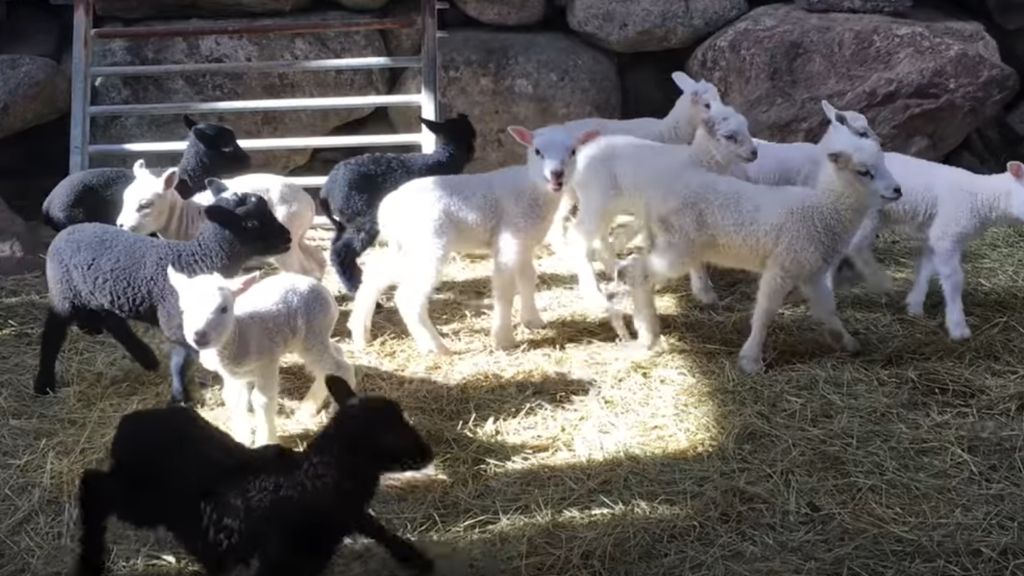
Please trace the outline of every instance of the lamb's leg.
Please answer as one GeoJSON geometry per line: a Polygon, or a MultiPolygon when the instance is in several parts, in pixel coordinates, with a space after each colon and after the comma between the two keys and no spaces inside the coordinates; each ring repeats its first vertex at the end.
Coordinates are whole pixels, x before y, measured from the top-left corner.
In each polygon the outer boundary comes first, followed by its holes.
{"type": "Polygon", "coordinates": [[[935,247],[933,261],[938,273],[943,293],[945,304],[946,327],[950,337],[954,342],[971,338],[971,331],[967,324],[963,308],[962,295],[964,280],[964,275],[961,263],[961,250],[955,246],[935,247]]]}
{"type": "Polygon", "coordinates": [[[559,252],[565,247],[566,237],[566,229],[567,221],[576,202],[576,196],[570,193],[567,187],[563,192],[550,227],[545,237],[544,242],[555,251],[559,252]]]}
{"type": "Polygon", "coordinates": [[[300,412],[303,417],[310,418],[314,417],[324,405],[329,395],[329,391],[324,380],[327,374],[341,376],[351,386],[356,386],[356,380],[354,368],[345,360],[343,350],[335,343],[328,340],[323,348],[318,347],[301,355],[306,366],[314,375],[314,382],[301,403],[300,412]]]}
{"type": "Polygon", "coordinates": [[[404,271],[403,276],[395,295],[395,302],[407,328],[421,350],[428,353],[447,355],[450,351],[429,318],[429,300],[448,254],[443,251],[436,254],[416,255],[418,267],[404,271]]]}
{"type": "Polygon", "coordinates": [[[751,331],[739,354],[739,363],[742,370],[749,374],[761,371],[763,367],[762,351],[770,323],[781,307],[785,298],[792,288],[792,284],[781,275],[772,271],[765,271],[761,276],[754,310],[751,323],[751,331]]]}
{"type": "MultiPolygon", "coordinates": [[[[855,234],[846,253],[857,270],[865,279],[865,283],[870,290],[882,293],[890,291],[892,287],[892,281],[885,269],[878,263],[873,254],[873,245],[881,224],[881,213],[877,210],[873,210],[868,215],[855,234]]],[[[837,260],[830,272],[830,282],[834,284],[834,279],[840,260],[837,260]]]]}
{"type": "Polygon", "coordinates": [[[66,339],[68,329],[71,323],[71,318],[50,309],[45,320],[41,341],[41,345],[38,368],[34,383],[34,393],[41,395],[53,394],[56,390],[56,363],[63,345],[66,339]]]}
{"type": "Polygon", "coordinates": [[[709,277],[706,267],[703,265],[697,265],[690,268],[689,273],[691,288],[691,292],[696,299],[703,304],[708,305],[714,304],[719,301],[709,277]]]}
{"type": "Polygon", "coordinates": [[[429,574],[433,572],[434,566],[433,561],[407,540],[387,529],[369,512],[364,512],[356,519],[355,530],[359,533],[371,539],[379,544],[400,564],[420,574],[429,574]]]}
{"type": "Polygon", "coordinates": [[[834,293],[828,285],[826,274],[822,274],[802,285],[801,290],[807,299],[811,315],[822,323],[831,336],[838,337],[844,350],[848,352],[857,352],[860,348],[858,343],[846,330],[837,314],[834,293]]]}
{"type": "Polygon", "coordinates": [[[525,328],[534,330],[543,328],[545,324],[537,308],[535,298],[537,275],[533,260],[533,253],[530,251],[521,255],[516,270],[516,283],[520,297],[520,321],[525,328]]]}
{"type": "Polygon", "coordinates": [[[191,396],[187,387],[187,376],[196,352],[188,344],[178,343],[173,343],[171,350],[169,363],[172,383],[170,404],[188,406],[191,402],[191,396]]]}
{"type": "Polygon", "coordinates": [[[342,237],[332,245],[332,260],[343,285],[348,292],[354,294],[358,289],[362,279],[362,271],[358,264],[357,260],[376,240],[379,234],[378,226],[375,218],[362,220],[350,226],[342,237]]]}
{"type": "Polygon", "coordinates": [[[637,256],[632,256],[622,265],[617,273],[629,287],[633,306],[633,321],[639,344],[646,348],[653,348],[657,343],[660,336],[660,324],[657,316],[654,299],[654,283],[648,268],[648,263],[645,257],[637,256]]]}
{"type": "Polygon", "coordinates": [[[913,285],[906,298],[907,313],[911,316],[916,317],[922,317],[924,314],[924,305],[929,288],[931,278],[935,275],[936,271],[934,260],[934,255],[929,247],[926,245],[915,264],[914,279],[913,285]]]}
{"type": "Polygon", "coordinates": [[[250,386],[247,381],[238,379],[222,374],[223,383],[222,394],[223,401],[229,412],[231,436],[239,443],[248,446],[252,437],[248,413],[250,394],[250,386]]]}
{"type": "Polygon", "coordinates": [[[607,226],[602,230],[599,222],[595,222],[582,209],[576,220],[570,228],[568,236],[568,254],[577,273],[580,290],[585,302],[589,305],[603,309],[606,305],[606,299],[599,286],[595,272],[589,257],[590,242],[602,233],[607,234],[607,226]]]}
{"type": "Polygon", "coordinates": [[[275,362],[274,366],[269,366],[261,370],[256,380],[250,397],[255,419],[255,426],[254,447],[278,443],[275,420],[277,411],[279,383],[278,368],[275,362]]]}
{"type": "Polygon", "coordinates": [[[75,576],[99,576],[104,572],[106,557],[105,535],[107,519],[112,512],[112,495],[108,487],[109,482],[107,473],[93,469],[86,469],[83,474],[79,486],[79,512],[82,531],[80,539],[80,551],[75,570],[75,576]]]}
{"type": "Polygon", "coordinates": [[[103,318],[103,327],[146,371],[155,371],[159,366],[159,360],[153,350],[135,334],[126,320],[112,313],[104,313],[103,318]]]}
{"type": "Polygon", "coordinates": [[[353,344],[357,347],[364,347],[370,339],[372,318],[379,299],[382,293],[395,282],[403,264],[393,248],[389,248],[386,257],[382,258],[366,277],[356,293],[347,325],[351,333],[353,344]]]}

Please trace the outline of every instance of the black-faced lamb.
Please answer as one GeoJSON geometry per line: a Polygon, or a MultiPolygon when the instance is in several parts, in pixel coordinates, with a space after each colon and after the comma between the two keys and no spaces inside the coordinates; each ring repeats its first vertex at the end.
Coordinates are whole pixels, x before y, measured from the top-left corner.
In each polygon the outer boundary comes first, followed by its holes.
{"type": "Polygon", "coordinates": [[[385,528],[368,509],[382,473],[422,469],[433,460],[433,451],[405,417],[398,403],[382,397],[357,397],[342,377],[328,376],[327,387],[341,408],[302,453],[275,445],[249,450],[191,410],[174,407],[141,410],[122,417],[112,442],[110,470],[86,469],[79,486],[81,548],[75,569],[76,576],[99,576],[104,572],[107,553],[105,547],[106,522],[111,515],[139,528],[165,528],[213,576],[255,566],[255,576],[316,576],[326,568],[343,536],[361,534],[381,544],[398,562],[422,574],[433,572],[433,562],[410,542],[385,528]]]}
{"type": "MultiPolygon", "coordinates": [[[[73,224],[88,222],[114,224],[121,210],[123,192],[134,179],[133,170],[120,168],[96,168],[73,173],[62,180],[45,199],[42,209],[44,222],[58,232],[73,224]]],[[[239,145],[233,131],[226,126],[210,123],[197,123],[186,114],[183,118],[185,126],[189,131],[186,147],[178,167],[180,177],[176,189],[183,199],[205,189],[205,178],[228,176],[248,170],[252,159],[239,145]]]]}
{"type": "Polygon", "coordinates": [[[353,295],[361,283],[362,272],[356,260],[378,238],[377,208],[384,197],[403,184],[416,178],[461,173],[474,156],[476,132],[466,114],[459,114],[455,117],[439,123],[420,118],[421,123],[438,137],[438,147],[431,153],[382,154],[378,153],[365,154],[341,162],[332,169],[321,191],[321,206],[337,229],[331,249],[331,260],[345,289],[353,295]]]}
{"type": "Polygon", "coordinates": [[[89,223],[74,225],[60,232],[51,243],[47,254],[46,271],[49,294],[49,309],[43,330],[39,366],[34,387],[37,394],[54,393],[56,386],[56,363],[70,324],[75,324],[88,333],[106,331],[127,350],[138,363],[148,370],[155,370],[159,363],[152,349],[135,335],[126,320],[135,320],[158,326],[173,345],[171,358],[172,402],[187,403],[189,399],[185,385],[185,373],[194,353],[183,337],[177,295],[167,279],[167,266],[173,264],[176,269],[193,275],[214,272],[229,276],[237,274],[245,262],[253,257],[277,255],[286,251],[292,246],[289,232],[273,215],[264,198],[249,193],[221,197],[204,210],[207,220],[196,239],[187,242],[164,240],[143,236],[103,224],[89,223]]]}

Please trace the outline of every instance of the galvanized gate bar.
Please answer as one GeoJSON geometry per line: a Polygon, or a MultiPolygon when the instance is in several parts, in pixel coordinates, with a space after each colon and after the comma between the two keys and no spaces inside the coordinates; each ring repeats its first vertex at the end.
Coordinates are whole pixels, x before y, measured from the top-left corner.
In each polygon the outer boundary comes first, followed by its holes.
{"type": "MultiPolygon", "coordinates": [[[[302,149],[307,148],[344,148],[359,147],[368,145],[383,146],[420,145],[422,138],[421,133],[408,133],[404,134],[388,134],[353,136],[294,137],[284,138],[242,139],[238,140],[239,146],[248,151],[302,149]]],[[[120,144],[94,144],[89,146],[89,152],[95,154],[122,154],[176,152],[182,152],[186,147],[186,141],[167,141],[120,144]]]]}
{"type": "Polygon", "coordinates": [[[342,19],[329,17],[321,19],[277,21],[267,20],[255,22],[218,22],[201,24],[190,23],[156,26],[124,27],[101,28],[92,30],[92,36],[99,39],[176,37],[245,34],[280,33],[308,33],[342,31],[387,30],[416,27],[415,19],[404,18],[342,19]]]}
{"type": "Polygon", "coordinates": [[[307,61],[291,60],[278,61],[210,63],[153,65],[115,66],[93,67],[90,72],[92,78],[118,76],[147,76],[192,73],[235,73],[324,71],[396,68],[411,68],[420,66],[421,61],[418,56],[410,57],[371,57],[311,60],[307,61]]]}
{"type": "Polygon", "coordinates": [[[297,98],[180,103],[110,105],[92,106],[88,109],[90,116],[132,115],[156,115],[209,112],[239,112],[317,110],[343,109],[384,106],[420,106],[422,102],[421,93],[408,95],[387,95],[311,98],[297,98]]]}

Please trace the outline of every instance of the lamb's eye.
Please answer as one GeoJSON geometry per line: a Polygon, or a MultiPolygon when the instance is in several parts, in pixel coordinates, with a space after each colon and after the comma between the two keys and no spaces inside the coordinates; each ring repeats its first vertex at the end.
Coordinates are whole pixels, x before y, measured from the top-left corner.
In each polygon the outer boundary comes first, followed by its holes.
{"type": "Polygon", "coordinates": [[[535,155],[538,157],[542,157],[542,155],[539,149],[534,149],[535,155]]]}
{"type": "Polygon", "coordinates": [[[225,305],[223,305],[218,309],[218,313],[222,315],[227,314],[229,308],[225,305]]]}
{"type": "Polygon", "coordinates": [[[574,158],[576,154],[576,150],[577,149],[573,148],[570,153],[570,158],[574,158]]]}
{"type": "Polygon", "coordinates": [[[152,200],[143,200],[138,204],[137,209],[139,211],[147,210],[153,207],[154,203],[152,200]]]}
{"type": "Polygon", "coordinates": [[[857,171],[857,174],[870,180],[874,180],[874,175],[870,170],[866,169],[862,169],[857,171]]]}
{"type": "Polygon", "coordinates": [[[867,131],[859,131],[855,134],[859,137],[865,139],[869,139],[870,137],[867,131]]]}
{"type": "Polygon", "coordinates": [[[736,143],[737,141],[737,137],[733,135],[728,135],[724,136],[725,140],[731,143],[736,143]]]}

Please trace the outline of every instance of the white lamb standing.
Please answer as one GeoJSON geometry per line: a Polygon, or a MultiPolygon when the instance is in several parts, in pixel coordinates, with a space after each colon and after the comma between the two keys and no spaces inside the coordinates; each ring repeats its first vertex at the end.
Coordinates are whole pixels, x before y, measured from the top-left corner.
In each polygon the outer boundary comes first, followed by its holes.
{"type": "MultiPolygon", "coordinates": [[[[626,119],[585,118],[566,122],[560,125],[570,132],[573,137],[577,137],[589,131],[596,131],[603,135],[616,135],[631,136],[651,141],[672,144],[691,144],[694,139],[707,103],[722,102],[717,88],[706,80],[696,81],[682,71],[671,73],[671,78],[680,90],[680,94],[669,113],[663,118],[649,117],[626,119]]],[[[577,200],[572,185],[567,186],[547,238],[548,245],[557,246],[564,244],[565,222],[577,200]]]]}
{"type": "Polygon", "coordinates": [[[169,266],[167,272],[171,284],[177,293],[182,314],[182,325],[187,342],[199,351],[199,360],[204,367],[221,375],[223,382],[223,399],[231,414],[231,433],[240,443],[247,444],[252,437],[248,411],[250,401],[256,414],[254,443],[258,446],[277,442],[275,421],[279,383],[278,371],[280,360],[287,353],[296,353],[316,379],[301,404],[300,413],[311,417],[322,408],[328,394],[325,375],[340,375],[349,383],[355,382],[354,369],[346,361],[341,347],[330,339],[339,311],[331,292],[319,282],[306,276],[290,273],[281,273],[258,281],[259,273],[226,279],[217,274],[203,274],[191,278],[169,266]]]}
{"type": "Polygon", "coordinates": [[[872,246],[877,233],[885,228],[923,239],[925,243],[916,263],[914,283],[906,298],[907,312],[912,316],[921,317],[931,278],[938,274],[945,303],[945,323],[950,338],[955,341],[968,339],[972,335],[965,318],[962,299],[964,280],[962,257],[969,242],[994,226],[1019,223],[1024,217],[1024,164],[1018,161],[1009,162],[1005,173],[989,175],[975,174],[967,170],[892,152],[886,154],[886,163],[903,188],[904,199],[870,215],[857,232],[848,251],[854,266],[871,282],[878,285],[889,285],[889,277],[872,255],[872,246]]]}
{"type": "MultiPolygon", "coordinates": [[[[576,171],[571,183],[578,197],[578,213],[570,229],[570,256],[576,270],[581,292],[591,306],[605,306],[605,300],[589,258],[590,247],[595,244],[607,274],[612,274],[615,268],[615,255],[608,241],[608,231],[615,217],[624,214],[633,215],[641,233],[647,219],[652,213],[646,201],[649,192],[707,171],[729,175],[736,167],[758,159],[759,152],[752,141],[746,118],[730,107],[716,101],[703,101],[704,112],[692,145],[663,144],[627,136],[603,136],[590,145],[581,150],[576,171]]],[[[716,298],[703,267],[698,265],[690,272],[696,298],[706,303],[714,302],[716,298]]]]}
{"type": "Polygon", "coordinates": [[[401,186],[382,200],[378,213],[380,232],[388,245],[383,259],[370,269],[356,295],[348,325],[356,346],[364,346],[370,337],[370,324],[380,293],[397,283],[395,302],[406,325],[421,350],[445,355],[450,351],[429,319],[428,301],[451,252],[489,251],[494,258],[493,285],[494,309],[492,335],[495,348],[508,349],[515,344],[511,318],[512,301],[518,290],[520,297],[520,322],[530,330],[544,326],[534,300],[536,273],[533,263],[535,247],[543,241],[558,205],[563,187],[572,176],[577,148],[598,136],[596,132],[586,132],[575,139],[561,127],[548,127],[533,131],[513,125],[508,132],[527,149],[527,163],[485,173],[427,177],[414,180],[401,186]]]}
{"type": "Polygon", "coordinates": [[[133,167],[135,179],[124,191],[122,210],[116,221],[119,227],[144,235],[155,233],[164,238],[175,240],[190,240],[196,236],[204,220],[204,207],[212,203],[216,196],[228,193],[253,193],[266,199],[274,215],[292,234],[292,247],[288,252],[271,258],[282,271],[293,272],[320,279],[326,268],[326,260],[321,250],[309,244],[305,237],[316,215],[316,205],[311,196],[299,186],[289,182],[283,177],[271,174],[249,174],[222,181],[211,178],[206,183],[208,189],[186,200],[181,198],[174,188],[178,178],[177,168],[168,169],[159,178],[148,171],[143,160],[138,160],[133,167]]]}
{"type": "Polygon", "coordinates": [[[837,315],[833,292],[826,278],[831,266],[842,254],[867,212],[882,201],[897,200],[902,192],[886,167],[882,150],[876,142],[846,134],[825,143],[826,160],[819,173],[816,188],[767,186],[749,183],[735,178],[707,173],[663,183],[648,199],[649,226],[653,241],[650,254],[630,256],[617,272],[631,288],[638,341],[648,347],[654,346],[659,340],[659,327],[654,305],[653,287],[659,280],[677,277],[702,263],[762,273],[749,335],[739,355],[740,368],[750,374],[763,368],[762,351],[770,322],[793,287],[799,288],[808,300],[811,314],[823,323],[830,335],[840,338],[843,349],[852,352],[859,349],[858,343],[846,330],[837,315]]]}

